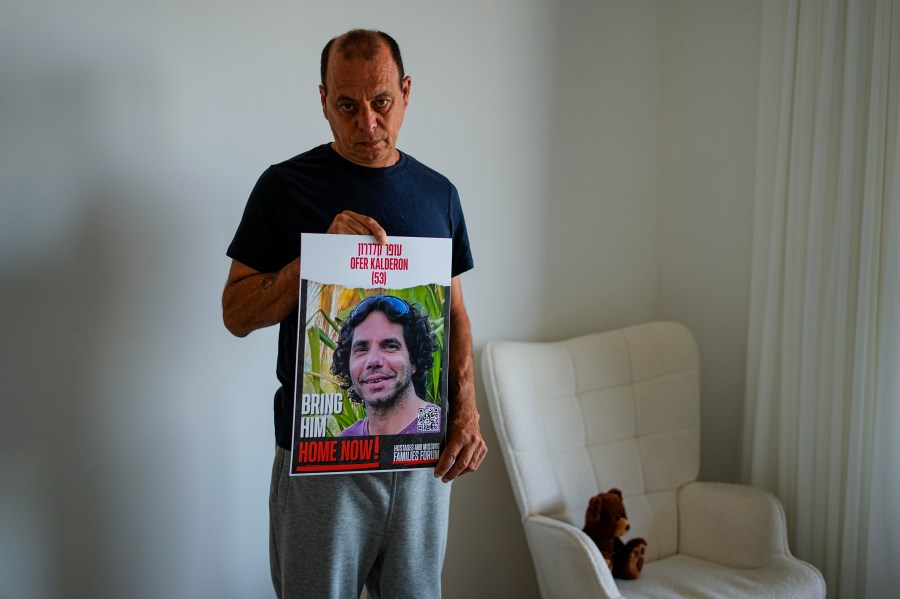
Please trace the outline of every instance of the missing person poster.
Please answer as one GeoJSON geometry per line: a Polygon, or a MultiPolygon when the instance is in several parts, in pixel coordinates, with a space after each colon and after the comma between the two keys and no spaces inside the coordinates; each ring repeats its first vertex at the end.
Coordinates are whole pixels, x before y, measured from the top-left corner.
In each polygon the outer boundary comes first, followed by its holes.
{"type": "Polygon", "coordinates": [[[386,244],[378,244],[369,236],[302,234],[301,243],[300,292],[291,475],[327,474],[433,468],[444,445],[447,411],[447,379],[451,266],[451,239],[391,237],[386,244]]]}

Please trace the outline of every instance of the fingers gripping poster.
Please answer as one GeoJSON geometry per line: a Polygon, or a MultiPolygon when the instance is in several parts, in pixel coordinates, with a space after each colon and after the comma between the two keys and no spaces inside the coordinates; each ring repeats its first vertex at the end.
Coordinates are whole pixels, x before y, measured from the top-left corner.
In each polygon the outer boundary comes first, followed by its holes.
{"type": "Polygon", "coordinates": [[[300,293],[291,475],[303,475],[384,471],[435,467],[445,440],[447,408],[447,379],[451,266],[451,239],[393,237],[384,245],[367,236],[303,234],[301,240],[300,293]]]}

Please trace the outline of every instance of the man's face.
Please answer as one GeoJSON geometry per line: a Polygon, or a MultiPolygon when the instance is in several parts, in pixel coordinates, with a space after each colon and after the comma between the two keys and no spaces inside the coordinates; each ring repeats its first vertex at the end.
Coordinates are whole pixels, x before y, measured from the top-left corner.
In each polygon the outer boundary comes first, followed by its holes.
{"type": "Polygon", "coordinates": [[[409,353],[405,344],[402,325],[390,321],[383,312],[374,311],[355,328],[352,338],[349,365],[352,385],[356,393],[363,401],[366,407],[392,407],[409,388],[415,367],[411,365],[409,353]]]}
{"type": "Polygon", "coordinates": [[[399,158],[396,148],[397,138],[408,102],[411,80],[407,75],[401,84],[397,68],[388,49],[383,44],[374,59],[369,61],[359,57],[349,61],[344,59],[340,51],[332,50],[327,69],[327,90],[320,85],[320,96],[324,113],[334,135],[334,149],[343,157],[357,164],[369,167],[385,167],[396,163],[399,158]]]}

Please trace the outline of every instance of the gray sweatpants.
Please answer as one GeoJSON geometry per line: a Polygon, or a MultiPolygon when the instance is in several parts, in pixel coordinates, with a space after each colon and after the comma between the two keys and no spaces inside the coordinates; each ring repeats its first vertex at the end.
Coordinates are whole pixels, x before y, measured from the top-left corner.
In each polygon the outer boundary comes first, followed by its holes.
{"type": "Polygon", "coordinates": [[[435,478],[431,469],[396,472],[289,477],[290,453],[276,446],[270,493],[270,565],[276,596],[280,599],[358,599],[365,584],[368,599],[428,599],[441,597],[440,578],[446,546],[450,492],[450,486],[435,478]]]}

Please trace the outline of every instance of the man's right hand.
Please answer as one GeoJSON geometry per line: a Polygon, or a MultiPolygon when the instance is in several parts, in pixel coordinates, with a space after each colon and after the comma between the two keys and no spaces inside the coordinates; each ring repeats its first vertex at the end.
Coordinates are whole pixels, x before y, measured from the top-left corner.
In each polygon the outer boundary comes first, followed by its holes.
{"type": "Polygon", "coordinates": [[[347,210],[336,216],[329,228],[326,232],[330,234],[363,235],[370,235],[375,237],[377,243],[382,244],[387,244],[387,235],[385,231],[373,218],[355,213],[351,211],[347,210]]]}

